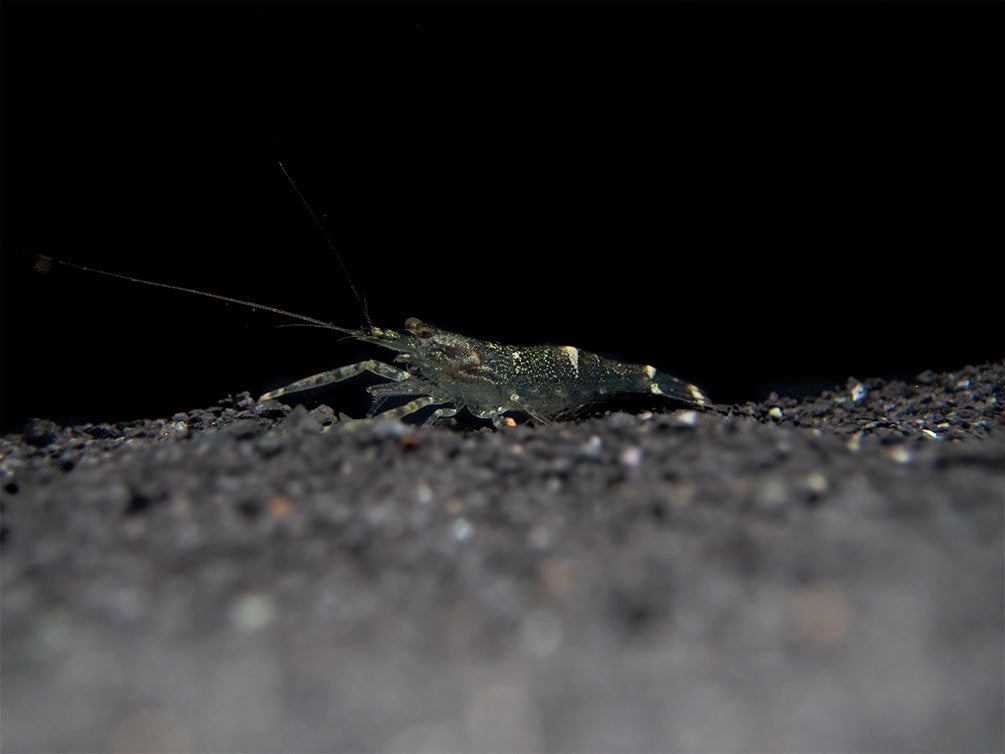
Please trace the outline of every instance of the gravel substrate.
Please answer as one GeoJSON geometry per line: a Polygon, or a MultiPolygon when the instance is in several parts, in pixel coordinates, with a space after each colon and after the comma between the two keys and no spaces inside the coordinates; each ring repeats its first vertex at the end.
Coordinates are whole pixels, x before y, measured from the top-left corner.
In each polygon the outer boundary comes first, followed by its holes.
{"type": "Polygon", "coordinates": [[[904,382],[857,381],[803,402],[785,398],[706,411],[616,412],[565,423],[505,430],[343,421],[324,404],[312,410],[238,396],[213,408],[129,424],[58,427],[42,420],[2,440],[3,751],[116,751],[625,750],[1002,751],[1005,596],[1005,433],[999,401],[1005,370],[998,362],[904,382]]]}

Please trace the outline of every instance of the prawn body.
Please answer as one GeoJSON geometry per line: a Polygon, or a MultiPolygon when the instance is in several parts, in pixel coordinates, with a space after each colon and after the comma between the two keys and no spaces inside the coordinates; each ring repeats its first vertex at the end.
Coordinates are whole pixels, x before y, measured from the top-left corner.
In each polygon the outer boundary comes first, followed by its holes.
{"type": "Polygon", "coordinates": [[[353,338],[398,352],[391,364],[375,360],[363,361],[308,377],[262,395],[264,401],[348,379],[366,371],[391,381],[367,388],[373,399],[369,414],[399,419],[416,413],[429,406],[438,406],[426,420],[451,416],[463,408],[476,417],[490,420],[497,428],[513,422],[505,416],[510,413],[524,414],[539,423],[549,422],[614,396],[641,393],[667,397],[698,406],[710,406],[710,401],[697,387],[647,365],[621,363],[571,346],[511,346],[473,338],[435,327],[416,318],[408,318],[402,331],[371,327],[351,332],[353,338]],[[389,399],[412,398],[406,404],[379,411],[389,399]]]}
{"type": "Polygon", "coordinates": [[[473,338],[437,328],[414,317],[406,320],[402,330],[383,329],[372,324],[365,301],[356,289],[324,227],[281,163],[280,168],[312,217],[341,265],[369,326],[354,330],[283,309],[223,295],[139,278],[38,255],[38,270],[47,270],[53,263],[148,286],[188,293],[269,312],[343,334],[364,342],[396,352],[392,364],[370,359],[317,374],[265,393],[259,400],[268,400],[345,380],[368,371],[389,381],[367,388],[373,400],[367,415],[401,419],[430,406],[436,407],[425,421],[451,416],[464,409],[477,418],[490,420],[497,428],[515,423],[507,414],[516,412],[542,424],[574,413],[580,409],[618,395],[651,394],[702,407],[711,406],[709,399],[696,387],[648,365],[622,363],[570,346],[511,346],[473,338]],[[403,404],[380,411],[392,399],[409,399],[403,404]]]}

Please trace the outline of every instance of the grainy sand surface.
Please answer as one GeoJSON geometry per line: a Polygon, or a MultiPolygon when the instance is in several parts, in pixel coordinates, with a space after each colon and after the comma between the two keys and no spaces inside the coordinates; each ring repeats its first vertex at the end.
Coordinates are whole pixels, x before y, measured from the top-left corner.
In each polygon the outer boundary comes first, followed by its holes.
{"type": "Polygon", "coordinates": [[[310,410],[240,397],[166,420],[60,428],[42,421],[2,440],[3,750],[8,751],[444,751],[774,750],[997,751],[1003,750],[1003,506],[1005,443],[999,402],[1005,368],[995,363],[901,382],[866,381],[801,402],[783,398],[702,412],[662,407],[655,413],[612,413],[566,423],[504,431],[340,421],[326,405],[310,410]]]}

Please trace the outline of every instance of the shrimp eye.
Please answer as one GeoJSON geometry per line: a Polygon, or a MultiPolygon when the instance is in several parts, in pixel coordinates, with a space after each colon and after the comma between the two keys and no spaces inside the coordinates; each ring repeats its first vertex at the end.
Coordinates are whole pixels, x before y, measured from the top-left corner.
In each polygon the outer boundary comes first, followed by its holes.
{"type": "Polygon", "coordinates": [[[432,337],[435,331],[433,327],[427,326],[420,326],[416,331],[416,335],[419,339],[424,340],[432,337]]]}
{"type": "Polygon", "coordinates": [[[404,325],[407,329],[416,329],[422,325],[422,321],[415,317],[410,317],[405,320],[404,325]]]}

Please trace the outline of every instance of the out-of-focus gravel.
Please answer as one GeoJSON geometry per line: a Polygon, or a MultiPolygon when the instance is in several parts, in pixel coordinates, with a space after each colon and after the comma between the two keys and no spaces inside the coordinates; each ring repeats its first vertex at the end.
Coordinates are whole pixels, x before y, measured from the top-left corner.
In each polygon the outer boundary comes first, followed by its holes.
{"type": "Polygon", "coordinates": [[[1005,367],[991,364],[947,374],[924,373],[912,383],[849,380],[844,389],[799,402],[784,398],[704,412],[614,413],[574,422],[499,431],[339,421],[330,408],[296,409],[243,396],[166,420],[64,428],[40,420],[2,442],[2,747],[4,751],[668,750],[1002,751],[1005,653],[1005,434],[999,402],[1005,367]]]}

